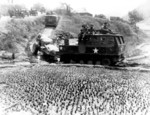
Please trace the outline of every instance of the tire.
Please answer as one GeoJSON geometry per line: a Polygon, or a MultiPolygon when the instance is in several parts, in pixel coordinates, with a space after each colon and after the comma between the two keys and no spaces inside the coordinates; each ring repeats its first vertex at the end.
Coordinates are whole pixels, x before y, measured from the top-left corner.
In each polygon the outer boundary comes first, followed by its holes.
{"type": "Polygon", "coordinates": [[[95,65],[100,65],[102,63],[100,61],[96,61],[95,65]]]}
{"type": "Polygon", "coordinates": [[[81,64],[84,64],[84,61],[82,60],[81,59],[79,63],[81,64]]]}
{"type": "Polygon", "coordinates": [[[74,64],[75,62],[75,61],[71,59],[70,62],[70,64],[74,64]]]}
{"type": "Polygon", "coordinates": [[[87,63],[88,64],[92,65],[93,63],[93,61],[92,60],[88,60],[87,63]]]}
{"type": "Polygon", "coordinates": [[[110,66],[111,64],[111,63],[110,59],[106,58],[102,60],[102,65],[105,65],[110,66]]]}

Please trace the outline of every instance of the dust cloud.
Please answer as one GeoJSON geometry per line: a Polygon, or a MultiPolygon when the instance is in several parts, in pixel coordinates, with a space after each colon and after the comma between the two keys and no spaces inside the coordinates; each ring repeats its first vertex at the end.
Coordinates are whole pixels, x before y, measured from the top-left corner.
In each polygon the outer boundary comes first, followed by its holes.
{"type": "Polygon", "coordinates": [[[146,34],[147,34],[147,38],[142,38],[145,39],[146,39],[145,42],[136,47],[136,50],[140,52],[139,53],[140,55],[133,58],[134,59],[135,59],[137,63],[143,64],[147,64],[150,65],[150,19],[147,19],[142,21],[138,23],[137,22],[137,26],[146,34]]]}

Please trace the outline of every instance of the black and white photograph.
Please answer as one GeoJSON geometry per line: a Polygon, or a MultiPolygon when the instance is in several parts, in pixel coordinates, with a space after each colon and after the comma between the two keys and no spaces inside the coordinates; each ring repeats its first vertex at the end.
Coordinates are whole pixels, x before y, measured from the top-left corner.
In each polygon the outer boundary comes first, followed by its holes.
{"type": "Polygon", "coordinates": [[[150,0],[0,0],[0,115],[150,115],[150,0]]]}

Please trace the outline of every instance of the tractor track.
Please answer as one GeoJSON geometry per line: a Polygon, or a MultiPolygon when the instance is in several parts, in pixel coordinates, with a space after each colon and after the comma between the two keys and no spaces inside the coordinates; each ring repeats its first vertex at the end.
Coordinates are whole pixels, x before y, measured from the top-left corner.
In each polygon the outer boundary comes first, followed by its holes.
{"type": "Polygon", "coordinates": [[[133,71],[137,71],[146,72],[150,72],[150,68],[147,67],[147,68],[142,65],[135,65],[133,64],[129,65],[131,64],[124,65],[126,67],[120,67],[123,65],[118,66],[111,66],[99,65],[95,65],[81,64],[50,64],[48,65],[44,65],[47,66],[54,66],[69,67],[79,67],[94,68],[102,68],[114,70],[118,70],[133,71]]]}

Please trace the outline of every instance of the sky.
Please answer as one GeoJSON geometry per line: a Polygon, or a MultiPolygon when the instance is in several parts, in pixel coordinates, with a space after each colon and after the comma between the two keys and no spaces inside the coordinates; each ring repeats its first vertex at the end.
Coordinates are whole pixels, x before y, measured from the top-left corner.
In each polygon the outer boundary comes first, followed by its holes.
{"type": "MultiPolygon", "coordinates": [[[[34,5],[32,4],[39,3],[43,4],[46,8],[53,9],[57,8],[59,7],[61,3],[66,3],[70,5],[75,11],[79,12],[86,11],[91,13],[95,15],[96,14],[104,14],[110,16],[120,16],[120,17],[124,16],[130,11],[131,11],[141,5],[145,3],[148,0],[13,0],[14,4],[23,4],[27,7],[29,8],[34,5]]],[[[12,1],[10,0],[0,0],[0,4],[4,4],[9,2],[7,1],[12,1]]]]}

